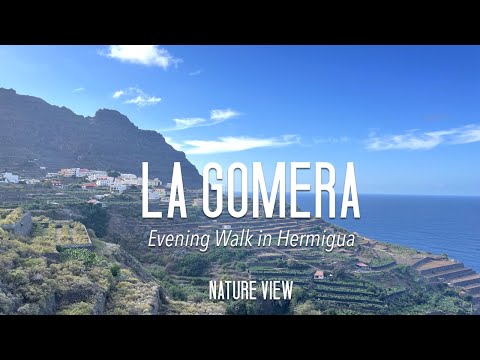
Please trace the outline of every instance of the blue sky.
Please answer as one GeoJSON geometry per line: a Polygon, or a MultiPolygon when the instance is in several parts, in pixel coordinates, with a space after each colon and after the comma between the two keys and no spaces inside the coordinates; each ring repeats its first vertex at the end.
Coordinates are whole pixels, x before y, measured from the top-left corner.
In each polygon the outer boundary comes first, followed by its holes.
{"type": "MultiPolygon", "coordinates": [[[[217,161],[226,169],[231,162],[240,161],[248,165],[254,161],[262,161],[267,179],[272,179],[276,161],[329,161],[337,168],[338,191],[342,186],[346,161],[354,161],[359,193],[480,195],[480,168],[477,164],[480,151],[480,47],[442,46],[141,46],[0,46],[0,87],[13,88],[19,93],[38,96],[55,105],[65,106],[82,115],[93,115],[99,107],[115,109],[127,115],[139,128],[160,131],[171,144],[184,151],[201,172],[206,162],[217,161]]],[[[313,169],[300,176],[301,181],[313,181],[313,169]]]]}

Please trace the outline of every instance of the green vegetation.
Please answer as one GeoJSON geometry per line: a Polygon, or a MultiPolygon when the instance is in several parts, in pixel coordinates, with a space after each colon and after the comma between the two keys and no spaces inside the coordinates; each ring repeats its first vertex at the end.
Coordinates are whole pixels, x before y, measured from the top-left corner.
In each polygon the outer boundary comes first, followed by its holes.
{"type": "Polygon", "coordinates": [[[121,267],[116,263],[110,266],[110,270],[113,276],[116,277],[120,275],[121,267]]]}
{"type": "Polygon", "coordinates": [[[79,210],[83,218],[83,222],[87,228],[94,230],[97,237],[102,237],[106,236],[109,217],[106,209],[100,206],[91,204],[82,204],[79,206],[79,210]]]}
{"type": "MultiPolygon", "coordinates": [[[[35,224],[31,238],[14,238],[6,234],[0,234],[0,314],[54,314],[75,315],[98,314],[147,314],[156,313],[160,308],[159,290],[157,283],[123,264],[121,272],[119,261],[123,256],[118,246],[104,243],[94,239],[96,246],[93,252],[83,249],[62,249],[59,255],[56,249],[56,228],[52,225],[45,228],[41,225],[35,224]]],[[[64,227],[57,230],[63,231],[64,227]]]]}
{"type": "Polygon", "coordinates": [[[9,225],[14,224],[20,220],[23,214],[24,213],[22,208],[17,208],[13,210],[6,215],[6,217],[0,220],[0,225],[9,225]]]}
{"type": "Polygon", "coordinates": [[[96,253],[90,251],[85,249],[66,249],[60,252],[61,257],[62,261],[78,261],[82,262],[86,266],[92,266],[98,264],[101,260],[96,253]]]}
{"type": "Polygon", "coordinates": [[[186,254],[177,260],[173,265],[173,269],[180,274],[184,275],[193,276],[200,276],[205,273],[209,266],[209,262],[203,254],[195,253],[189,253],[191,254],[186,254]]]}
{"type": "Polygon", "coordinates": [[[387,265],[388,264],[394,263],[394,262],[393,258],[389,257],[385,257],[379,258],[381,257],[378,257],[374,258],[370,261],[369,265],[373,268],[387,265]]]}
{"type": "Polygon", "coordinates": [[[93,312],[93,308],[92,304],[86,303],[82,301],[82,302],[71,304],[65,307],[57,312],[58,315],[91,315],[93,312]]]}

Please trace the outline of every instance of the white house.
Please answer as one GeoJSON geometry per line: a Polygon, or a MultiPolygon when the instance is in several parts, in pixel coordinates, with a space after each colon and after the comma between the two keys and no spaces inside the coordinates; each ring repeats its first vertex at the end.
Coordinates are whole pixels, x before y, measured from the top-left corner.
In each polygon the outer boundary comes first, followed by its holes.
{"type": "Polygon", "coordinates": [[[166,186],[167,189],[171,189],[172,184],[171,183],[167,183],[166,186]]]}
{"type": "Polygon", "coordinates": [[[86,177],[91,174],[91,171],[89,169],[81,168],[77,168],[76,171],[76,176],[79,177],[86,177]]]}
{"type": "Polygon", "coordinates": [[[12,173],[6,172],[3,175],[3,177],[6,183],[13,183],[18,184],[19,180],[19,176],[17,175],[13,175],[12,173]]]}
{"type": "Polygon", "coordinates": [[[46,170],[46,167],[44,166],[40,166],[40,170],[46,170]]]}
{"type": "Polygon", "coordinates": [[[120,176],[121,179],[126,180],[136,180],[137,178],[138,177],[134,174],[131,174],[121,173],[120,176]]]}
{"type": "MultiPolygon", "coordinates": [[[[127,186],[119,183],[114,183],[110,185],[110,191],[111,193],[122,194],[127,188],[127,186]]],[[[97,182],[98,184],[98,179],[97,182]]]]}
{"type": "Polygon", "coordinates": [[[151,200],[159,200],[160,198],[160,196],[157,192],[149,190],[148,195],[148,199],[151,200]]]}
{"type": "Polygon", "coordinates": [[[91,170],[87,176],[87,179],[90,181],[96,181],[99,177],[103,177],[107,176],[107,172],[103,171],[93,170],[91,170]]]}
{"type": "Polygon", "coordinates": [[[141,182],[139,185],[138,180],[139,179],[131,179],[129,178],[125,179],[123,178],[119,180],[118,179],[116,180],[121,182],[120,183],[125,185],[128,186],[132,186],[141,185],[141,182]]]}
{"type": "Polygon", "coordinates": [[[103,203],[95,199],[90,199],[92,200],[88,200],[87,203],[90,204],[95,205],[99,205],[103,207],[105,207],[107,206],[103,203]]]}
{"type": "Polygon", "coordinates": [[[110,194],[101,194],[97,195],[94,195],[94,198],[98,200],[101,200],[106,197],[110,196],[110,194]]]}
{"type": "Polygon", "coordinates": [[[158,193],[160,197],[163,197],[167,195],[166,190],[167,189],[161,188],[157,188],[153,190],[154,192],[158,193]]]}
{"type": "Polygon", "coordinates": [[[230,230],[231,229],[231,225],[227,224],[223,224],[225,225],[222,225],[222,229],[226,230],[230,230]]]}
{"type": "Polygon", "coordinates": [[[164,202],[168,203],[169,202],[169,198],[167,197],[162,197],[161,199],[160,197],[160,202],[164,202]]]}
{"type": "Polygon", "coordinates": [[[97,178],[96,182],[97,186],[102,187],[108,187],[111,185],[112,185],[114,178],[112,177],[104,176],[102,177],[97,177],[97,178]]]}
{"type": "Polygon", "coordinates": [[[77,171],[81,170],[78,168],[64,168],[66,169],[61,169],[59,172],[59,174],[65,177],[71,177],[75,175],[76,175],[77,171]]]}
{"type": "Polygon", "coordinates": [[[53,178],[58,176],[60,174],[56,173],[47,173],[46,176],[46,178],[53,178]]]}
{"type": "Polygon", "coordinates": [[[25,180],[26,184],[31,185],[35,184],[40,182],[40,180],[36,179],[27,179],[25,180]]]}
{"type": "Polygon", "coordinates": [[[149,178],[148,185],[151,186],[156,187],[162,184],[162,182],[157,178],[156,178],[152,180],[150,179],[149,178]]]}

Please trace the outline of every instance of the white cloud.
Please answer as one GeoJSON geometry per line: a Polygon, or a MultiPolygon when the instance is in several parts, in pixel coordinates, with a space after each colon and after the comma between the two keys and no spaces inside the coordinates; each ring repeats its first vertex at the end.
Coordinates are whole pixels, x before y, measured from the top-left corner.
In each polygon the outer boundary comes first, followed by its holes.
{"type": "Polygon", "coordinates": [[[221,122],[240,115],[240,113],[234,110],[230,109],[213,109],[215,110],[211,110],[210,117],[211,120],[215,120],[216,121],[221,122]]]}
{"type": "Polygon", "coordinates": [[[203,70],[201,69],[194,71],[188,73],[189,76],[197,76],[201,74],[202,72],[203,74],[203,70]]]}
{"type": "Polygon", "coordinates": [[[149,105],[154,105],[161,101],[161,98],[153,96],[138,95],[137,97],[125,101],[126,104],[135,104],[141,107],[149,105]]]}
{"type": "Polygon", "coordinates": [[[112,97],[115,99],[119,99],[120,97],[129,98],[124,101],[125,104],[134,104],[140,107],[158,104],[162,99],[159,97],[147,95],[144,91],[136,87],[131,87],[127,89],[115,91],[112,97]]]}
{"type": "Polygon", "coordinates": [[[73,93],[75,93],[82,92],[86,90],[84,87],[80,87],[75,89],[74,88],[73,93]]]}
{"type": "Polygon", "coordinates": [[[177,118],[173,119],[175,126],[170,128],[161,129],[159,132],[165,132],[183,130],[203,126],[210,126],[218,124],[223,122],[233,117],[239,116],[241,114],[235,110],[229,109],[215,109],[210,112],[210,119],[207,119],[199,117],[195,117],[177,118]]]}
{"type": "Polygon", "coordinates": [[[472,125],[465,127],[465,131],[458,134],[454,140],[455,145],[456,144],[464,144],[468,143],[479,142],[480,140],[480,125],[472,125]]]}
{"type": "Polygon", "coordinates": [[[165,70],[172,65],[176,66],[182,60],[173,57],[167,50],[156,45],[110,45],[107,52],[100,52],[100,54],[124,62],[149,66],[157,66],[162,68],[165,70]]]}
{"type": "Polygon", "coordinates": [[[114,95],[113,93],[113,98],[116,99],[120,98],[121,96],[125,94],[126,93],[122,90],[117,90],[119,91],[115,91],[114,95]]]}
{"type": "Polygon", "coordinates": [[[236,136],[221,137],[215,140],[185,140],[181,143],[178,143],[167,137],[165,138],[175,149],[183,151],[187,154],[192,155],[215,154],[220,153],[244,151],[249,149],[275,147],[281,147],[300,143],[300,137],[296,135],[284,135],[279,137],[263,138],[259,138],[244,136],[234,137],[236,136]]]}
{"type": "Polygon", "coordinates": [[[344,144],[349,142],[351,138],[344,136],[341,137],[337,137],[319,138],[314,138],[313,141],[316,144],[344,144]]]}
{"type": "Polygon", "coordinates": [[[412,130],[408,131],[403,134],[382,136],[377,136],[375,133],[371,134],[367,141],[367,149],[377,151],[398,149],[417,150],[428,150],[443,144],[463,144],[475,142],[480,142],[480,125],[473,124],[446,130],[424,132],[417,130],[412,130]]]}
{"type": "Polygon", "coordinates": [[[175,122],[175,130],[182,130],[194,127],[201,126],[207,122],[207,120],[202,118],[177,118],[172,120],[175,122]]]}

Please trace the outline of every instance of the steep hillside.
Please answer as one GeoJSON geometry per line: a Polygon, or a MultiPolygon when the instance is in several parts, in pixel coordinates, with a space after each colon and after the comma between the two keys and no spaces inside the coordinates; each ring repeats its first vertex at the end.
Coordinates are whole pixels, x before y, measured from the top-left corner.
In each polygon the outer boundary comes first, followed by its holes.
{"type": "Polygon", "coordinates": [[[165,183],[170,181],[174,161],[181,161],[184,186],[191,188],[201,188],[202,179],[197,170],[186,158],[184,153],[174,150],[165,140],[163,136],[154,131],[140,130],[128,118],[117,111],[104,109],[97,111],[94,117],[83,117],[64,107],[53,106],[39,98],[17,94],[14,90],[0,89],[0,170],[25,171],[29,174],[40,174],[66,167],[81,167],[104,170],[113,169],[122,172],[132,172],[140,175],[142,161],[148,161],[150,165],[150,177],[157,177],[165,183]],[[47,166],[46,170],[40,170],[40,166],[47,166]]]}
{"type": "MultiPolygon", "coordinates": [[[[95,238],[94,233],[90,232],[93,243],[93,249],[59,249],[58,240],[46,229],[36,222],[31,236],[25,237],[14,236],[0,227],[0,314],[12,314],[109,315],[145,315],[193,313],[197,314],[224,314],[224,308],[219,304],[206,303],[201,306],[183,301],[172,301],[167,298],[160,283],[132,256],[127,253],[118,245],[106,243],[95,238]]],[[[44,222],[49,220],[43,218],[37,221],[44,222]]]]}

